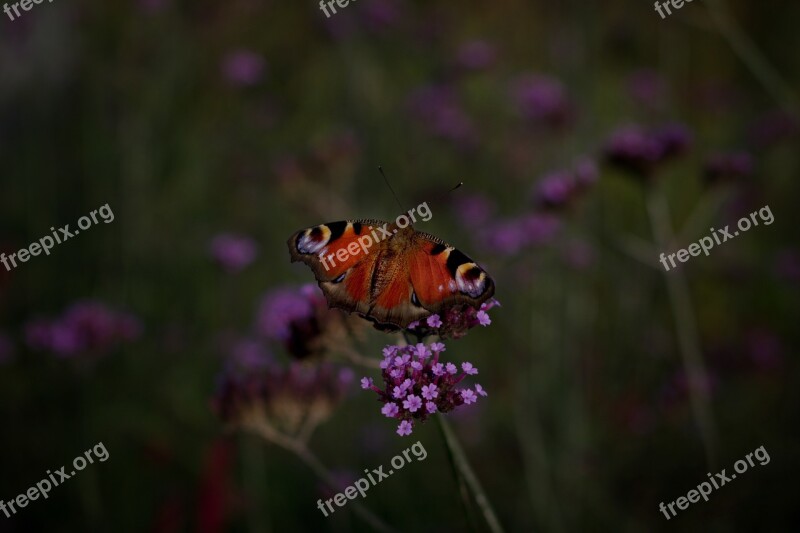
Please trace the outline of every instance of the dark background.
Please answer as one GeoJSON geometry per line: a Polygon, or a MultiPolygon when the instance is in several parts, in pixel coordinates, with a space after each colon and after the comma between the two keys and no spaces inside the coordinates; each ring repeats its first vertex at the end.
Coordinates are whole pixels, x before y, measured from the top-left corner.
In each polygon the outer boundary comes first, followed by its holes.
{"type": "MultiPolygon", "coordinates": [[[[227,430],[212,408],[216,376],[243,339],[260,357],[286,363],[286,350],[259,327],[259,305],[276,289],[313,282],[308,268],[290,264],[285,239],[299,228],[349,218],[394,219],[398,207],[375,167],[383,164],[403,205],[429,201],[434,218],[417,226],[456,245],[492,272],[501,306],[491,311],[493,323],[447,345],[451,360],[475,362],[489,397],[449,417],[506,531],[787,531],[797,529],[798,419],[798,237],[798,6],[789,2],[732,2],[730,19],[723,3],[694,1],[662,21],[649,2],[421,2],[357,0],[328,20],[313,2],[148,0],[112,2],[57,0],[36,5],[15,22],[0,13],[0,250],[10,254],[108,202],[116,220],[92,228],[0,277],[0,498],[7,501],[102,440],[110,455],[8,519],[0,513],[0,531],[221,531],[370,530],[348,507],[325,519],[315,506],[325,492],[319,479],[291,453],[251,435],[227,430]],[[668,161],[654,163],[649,177],[632,174],[607,159],[612,132],[631,123],[650,131],[681,124],[681,150],[668,161]],[[656,260],[768,204],[776,222],[757,227],[667,273],[656,260]],[[763,444],[771,458],[667,522],[657,504],[676,499],[763,444]],[[88,346],[37,342],[37,324],[75,328],[74,304],[87,301],[94,341],[88,346]],[[545,207],[536,191],[581,161],[596,161],[598,179],[579,194],[556,195],[545,207]],[[675,240],[656,246],[648,208],[664,199],[675,240]],[[691,388],[685,354],[697,351],[704,368],[691,388]],[[239,234],[245,243],[209,251],[215,236],[239,234]],[[727,168],[714,154],[744,154],[727,168]],[[710,413],[701,420],[692,404],[710,413]]],[[[372,489],[363,503],[399,531],[469,531],[469,525],[438,429],[431,421],[402,439],[368,393],[355,384],[309,444],[327,466],[344,478],[383,464],[418,439],[429,455],[372,489]]],[[[372,359],[398,338],[369,329],[359,333],[358,352],[372,359]]],[[[354,367],[356,378],[378,372],[354,367]]]]}

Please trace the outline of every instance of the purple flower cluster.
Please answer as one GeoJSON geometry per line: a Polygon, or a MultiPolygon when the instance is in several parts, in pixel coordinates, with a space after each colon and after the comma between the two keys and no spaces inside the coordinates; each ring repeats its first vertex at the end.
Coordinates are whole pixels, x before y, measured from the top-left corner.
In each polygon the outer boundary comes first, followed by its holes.
{"type": "Polygon", "coordinates": [[[244,87],[254,85],[262,79],[265,69],[265,61],[262,56],[250,50],[240,49],[228,53],[223,59],[221,65],[222,76],[232,85],[244,87]]]}
{"type": "Polygon", "coordinates": [[[478,325],[487,326],[492,323],[487,310],[500,305],[496,299],[492,298],[477,308],[467,305],[454,305],[445,310],[442,315],[432,314],[423,320],[412,322],[407,329],[421,338],[430,335],[437,335],[443,338],[460,338],[467,334],[468,330],[478,325]]]}
{"type": "Polygon", "coordinates": [[[83,353],[98,355],[104,354],[120,343],[137,339],[141,333],[141,326],[138,320],[131,315],[113,310],[101,302],[91,301],[83,301],[74,304],[60,317],[53,320],[35,320],[26,325],[25,331],[26,341],[31,349],[49,351],[60,357],[70,357],[83,353]]]}
{"type": "Polygon", "coordinates": [[[274,358],[268,349],[259,340],[250,338],[238,338],[227,343],[226,350],[227,356],[226,363],[230,371],[235,372],[249,373],[255,371],[257,372],[268,368],[270,364],[274,363],[274,358]]]}
{"type": "Polygon", "coordinates": [[[550,243],[562,228],[562,220],[555,215],[547,213],[531,213],[515,218],[499,220],[487,225],[478,235],[480,243],[489,250],[504,255],[513,255],[528,247],[550,243]]]}
{"type": "Polygon", "coordinates": [[[536,183],[533,193],[534,202],[537,207],[554,209],[565,207],[572,202],[600,177],[596,163],[589,158],[579,161],[573,169],[554,172],[543,177],[536,183]]]}
{"type": "Polygon", "coordinates": [[[638,177],[643,178],[650,177],[658,164],[665,162],[687,151],[692,141],[692,135],[686,127],[678,124],[670,124],[655,130],[647,130],[639,126],[626,126],[614,131],[606,143],[604,151],[606,159],[609,163],[638,177]]]}
{"type": "Polygon", "coordinates": [[[245,268],[254,261],[258,253],[258,248],[255,241],[245,236],[226,233],[217,235],[213,238],[209,246],[209,251],[213,259],[224,269],[230,273],[237,273],[245,268]]]}
{"type": "Polygon", "coordinates": [[[383,389],[376,386],[372,378],[364,377],[361,381],[362,388],[372,390],[377,393],[383,405],[381,412],[384,416],[400,420],[397,433],[402,436],[411,435],[415,421],[423,422],[436,412],[447,413],[462,405],[475,403],[479,396],[487,396],[486,391],[477,383],[473,389],[456,387],[468,375],[478,375],[478,369],[468,362],[461,363],[461,370],[453,363],[440,362],[440,354],[446,349],[443,343],[436,342],[429,345],[421,344],[402,346],[388,345],[383,350],[384,359],[381,363],[383,384],[383,389]]]}
{"type": "Polygon", "coordinates": [[[538,123],[543,123],[553,127],[559,127],[568,123],[572,118],[574,111],[564,86],[558,79],[549,76],[539,75],[525,75],[515,80],[511,85],[511,96],[521,116],[538,123]]]}
{"type": "Polygon", "coordinates": [[[477,139],[477,131],[472,120],[459,103],[456,93],[452,87],[445,85],[426,85],[413,91],[409,97],[408,104],[411,113],[434,135],[463,146],[471,146],[477,139]]]}
{"type": "Polygon", "coordinates": [[[647,108],[657,110],[663,108],[667,100],[669,90],[661,74],[655,70],[649,69],[641,69],[630,74],[626,81],[626,86],[627,92],[634,101],[647,108]]]}
{"type": "Polygon", "coordinates": [[[497,52],[495,46],[484,40],[471,40],[463,43],[459,46],[456,55],[456,63],[461,69],[474,71],[486,69],[492,66],[495,62],[497,58],[497,52]]]}
{"type": "Polygon", "coordinates": [[[328,327],[335,321],[342,319],[341,312],[329,310],[325,299],[318,288],[310,283],[299,288],[282,288],[271,291],[263,299],[257,318],[257,328],[260,333],[269,339],[283,344],[290,354],[299,359],[320,353],[322,349],[322,337],[328,327]]]}

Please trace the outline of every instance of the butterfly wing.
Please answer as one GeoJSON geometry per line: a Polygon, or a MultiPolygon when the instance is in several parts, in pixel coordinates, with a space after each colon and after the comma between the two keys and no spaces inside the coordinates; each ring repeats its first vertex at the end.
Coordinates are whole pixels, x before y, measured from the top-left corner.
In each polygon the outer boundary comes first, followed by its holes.
{"type": "Polygon", "coordinates": [[[460,303],[477,306],[494,295],[494,282],[483,269],[460,251],[431,235],[408,228],[397,231],[397,227],[378,220],[359,220],[329,223],[298,231],[288,241],[292,261],[302,261],[310,266],[331,307],[338,307],[350,312],[356,312],[375,323],[381,329],[405,328],[411,323],[460,303]],[[392,230],[386,239],[375,229],[388,227],[392,230]],[[371,247],[362,247],[361,242],[372,241],[371,247]]]}
{"type": "Polygon", "coordinates": [[[459,250],[451,246],[434,236],[426,233],[415,232],[415,243],[408,252],[408,270],[415,297],[420,305],[432,313],[440,313],[447,308],[457,304],[466,304],[475,308],[493,296],[495,289],[494,281],[483,268],[459,250]]]}
{"type": "Polygon", "coordinates": [[[310,266],[330,306],[343,309],[349,312],[356,312],[367,318],[380,321],[383,316],[376,318],[372,317],[372,296],[375,292],[374,274],[388,242],[378,228],[388,228],[390,223],[377,220],[367,219],[363,220],[333,222],[300,230],[290,237],[288,243],[292,262],[300,261],[310,266]]]}

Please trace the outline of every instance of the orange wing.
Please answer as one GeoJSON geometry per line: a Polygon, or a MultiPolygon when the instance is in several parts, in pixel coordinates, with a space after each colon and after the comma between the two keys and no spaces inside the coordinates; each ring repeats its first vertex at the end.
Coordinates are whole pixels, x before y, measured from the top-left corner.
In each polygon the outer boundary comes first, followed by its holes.
{"type": "Polygon", "coordinates": [[[298,231],[288,241],[292,261],[302,261],[310,266],[331,307],[336,307],[358,313],[374,322],[381,329],[405,328],[412,322],[442,311],[452,305],[462,303],[476,307],[494,295],[494,282],[482,268],[464,254],[435,237],[409,228],[402,229],[378,220],[358,220],[329,223],[298,231]]]}
{"type": "Polygon", "coordinates": [[[408,262],[410,279],[416,298],[421,306],[434,313],[439,313],[450,306],[461,303],[476,307],[494,295],[495,287],[493,279],[474,261],[457,249],[429,234],[419,232],[415,234],[415,244],[409,252],[408,262]]]}

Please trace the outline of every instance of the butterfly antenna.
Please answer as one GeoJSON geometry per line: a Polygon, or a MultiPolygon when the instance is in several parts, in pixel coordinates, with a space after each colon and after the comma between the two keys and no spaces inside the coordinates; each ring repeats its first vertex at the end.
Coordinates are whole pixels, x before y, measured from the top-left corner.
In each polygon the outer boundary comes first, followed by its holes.
{"type": "Polygon", "coordinates": [[[400,208],[402,212],[407,212],[403,207],[397,195],[391,185],[388,179],[383,170],[382,166],[378,166],[379,171],[383,177],[387,185],[394,197],[400,208]]]}
{"type": "Polygon", "coordinates": [[[451,189],[447,192],[452,192],[454,191],[463,185],[463,182],[460,182],[451,189]]]}

